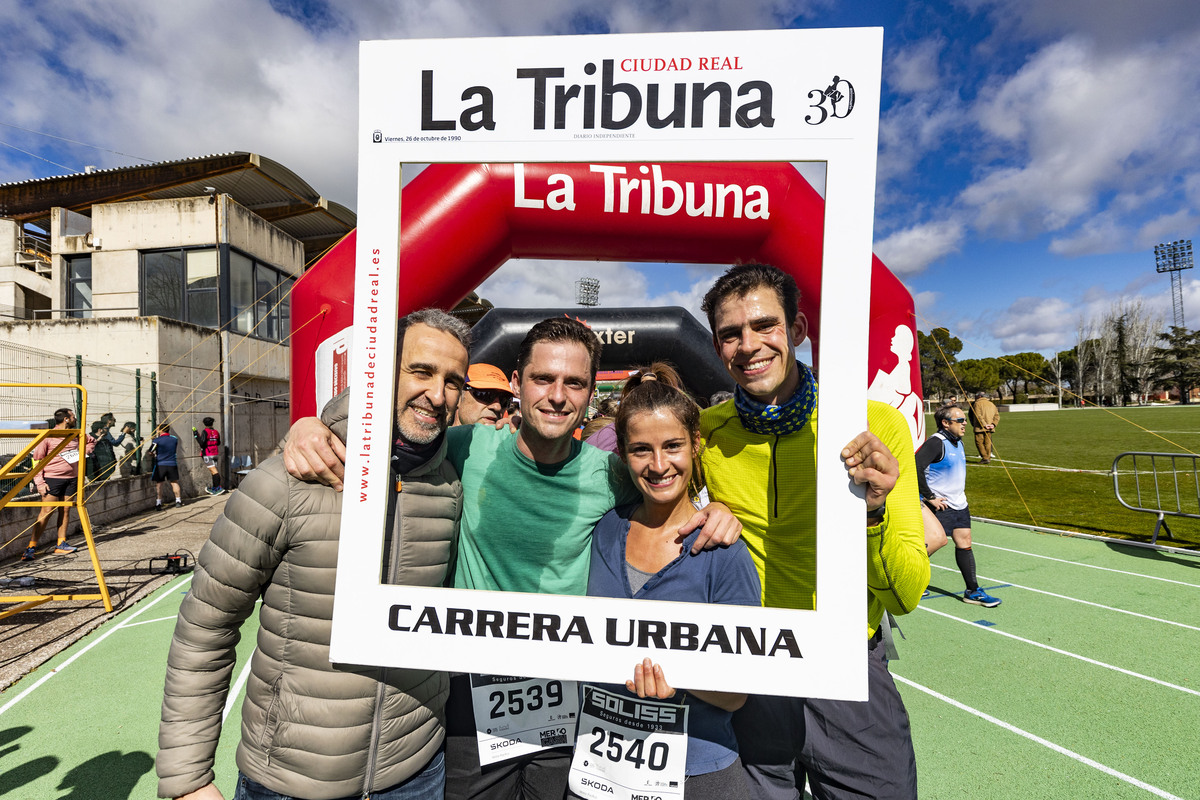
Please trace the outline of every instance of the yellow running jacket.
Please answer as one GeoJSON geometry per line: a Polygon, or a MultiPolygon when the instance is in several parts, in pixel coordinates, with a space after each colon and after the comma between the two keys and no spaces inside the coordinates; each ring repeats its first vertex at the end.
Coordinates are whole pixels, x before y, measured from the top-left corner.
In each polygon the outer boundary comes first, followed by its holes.
{"type": "MultiPolygon", "coordinates": [[[[782,436],[753,434],[742,426],[733,399],[702,411],[701,430],[705,443],[701,458],[710,498],[727,504],[743,525],[743,537],[759,572],[764,606],[804,609],[815,608],[816,542],[816,478],[815,455],[817,412],[800,431],[782,436]]],[[[899,460],[900,476],[887,498],[884,518],[879,525],[867,528],[868,637],[874,635],[885,609],[899,616],[915,608],[930,579],[930,566],[926,551],[911,433],[903,416],[888,404],[868,400],[868,425],[899,460]]],[[[862,530],[865,518],[846,521],[847,530],[862,530]]]]}

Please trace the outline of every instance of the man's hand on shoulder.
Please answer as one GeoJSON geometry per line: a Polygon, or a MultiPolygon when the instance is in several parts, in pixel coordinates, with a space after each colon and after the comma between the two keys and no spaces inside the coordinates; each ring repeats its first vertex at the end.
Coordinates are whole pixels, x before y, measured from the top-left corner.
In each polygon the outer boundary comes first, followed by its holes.
{"type": "Polygon", "coordinates": [[[714,502],[697,511],[688,522],[678,530],[682,538],[698,528],[702,528],[691,550],[692,554],[697,554],[703,550],[732,545],[739,539],[742,531],[742,524],[724,503],[714,502]]]}
{"type": "Polygon", "coordinates": [[[317,417],[305,417],[296,421],[289,430],[283,454],[284,465],[290,475],[301,480],[318,482],[330,486],[339,492],[343,490],[344,468],[346,452],[344,443],[317,417]]]}
{"type": "Polygon", "coordinates": [[[841,456],[849,474],[856,484],[865,486],[865,496],[868,515],[884,506],[887,496],[895,486],[899,476],[899,462],[884,443],[876,436],[869,431],[863,431],[842,449],[841,456]]]}
{"type": "Polygon", "coordinates": [[[521,424],[521,416],[519,412],[514,414],[503,417],[496,421],[494,425],[495,429],[500,430],[505,430],[511,433],[517,432],[521,424]]]}
{"type": "Polygon", "coordinates": [[[225,800],[222,794],[217,788],[214,783],[210,783],[194,791],[175,799],[178,800],[225,800]]]}

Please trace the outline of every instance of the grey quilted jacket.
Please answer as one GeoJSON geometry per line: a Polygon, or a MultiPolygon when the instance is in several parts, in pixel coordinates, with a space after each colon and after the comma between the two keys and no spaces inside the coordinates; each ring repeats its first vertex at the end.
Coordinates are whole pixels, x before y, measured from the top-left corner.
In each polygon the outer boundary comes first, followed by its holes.
{"type": "MultiPolygon", "coordinates": [[[[342,495],[325,486],[297,481],[288,475],[277,456],[248,475],[226,505],[198,559],[193,583],[181,606],[168,661],[156,767],[161,797],[177,797],[214,781],[213,763],[241,625],[261,595],[260,627],[242,710],[242,734],[236,757],[238,768],[254,780],[282,794],[321,800],[380,790],[400,783],[422,769],[442,745],[448,680],[444,672],[331,665],[328,658],[342,495]]],[[[444,447],[429,463],[406,475],[396,501],[396,527],[390,545],[390,583],[443,586],[454,544],[463,493],[456,472],[444,458],[444,447]]],[[[322,417],[344,441],[348,398],[345,392],[328,405],[322,417]]]]}

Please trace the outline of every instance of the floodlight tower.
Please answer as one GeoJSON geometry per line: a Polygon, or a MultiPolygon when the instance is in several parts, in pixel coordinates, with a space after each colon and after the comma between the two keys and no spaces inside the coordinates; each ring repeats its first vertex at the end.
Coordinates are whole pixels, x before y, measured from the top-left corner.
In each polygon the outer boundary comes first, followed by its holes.
{"type": "Polygon", "coordinates": [[[599,305],[599,280],[595,278],[585,277],[576,281],[576,303],[583,306],[593,307],[599,305]]]}
{"type": "Polygon", "coordinates": [[[1172,291],[1174,327],[1185,328],[1181,280],[1180,271],[1193,268],[1192,240],[1178,240],[1174,242],[1159,244],[1154,247],[1157,273],[1170,272],[1172,291]]]}

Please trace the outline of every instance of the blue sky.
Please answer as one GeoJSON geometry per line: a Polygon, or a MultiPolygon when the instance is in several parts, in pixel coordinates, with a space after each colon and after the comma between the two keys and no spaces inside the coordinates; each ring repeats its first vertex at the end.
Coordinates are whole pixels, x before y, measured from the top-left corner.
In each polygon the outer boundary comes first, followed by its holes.
{"type": "MultiPolygon", "coordinates": [[[[358,39],[882,25],[886,33],[874,247],[915,295],[920,329],[944,325],[966,342],[962,358],[1031,350],[1049,353],[1073,346],[1079,321],[1102,316],[1118,303],[1140,302],[1170,321],[1169,279],[1154,272],[1153,244],[1197,236],[1200,213],[1200,11],[1194,0],[968,0],[916,3],[821,0],[615,0],[608,2],[505,0],[374,0],[337,4],[320,0],[222,0],[187,4],[128,0],[18,2],[0,4],[0,182],[234,150],[250,150],[282,162],[332,200],[355,206],[357,46],[358,39]]],[[[716,270],[704,267],[511,262],[478,289],[498,305],[559,305],[573,302],[573,281],[584,274],[599,277],[604,306],[679,304],[694,310],[716,270]]],[[[1200,277],[1183,272],[1188,325],[1200,328],[1200,277]]]]}

